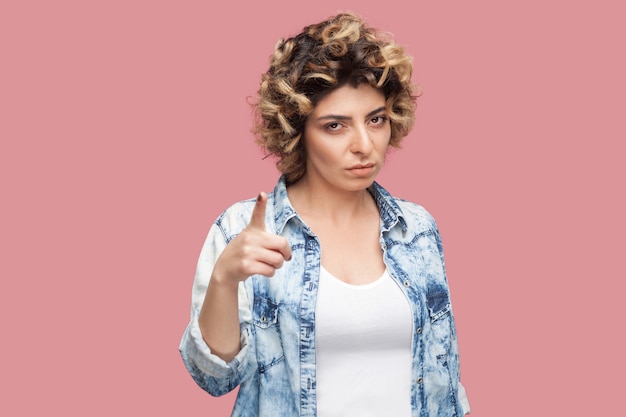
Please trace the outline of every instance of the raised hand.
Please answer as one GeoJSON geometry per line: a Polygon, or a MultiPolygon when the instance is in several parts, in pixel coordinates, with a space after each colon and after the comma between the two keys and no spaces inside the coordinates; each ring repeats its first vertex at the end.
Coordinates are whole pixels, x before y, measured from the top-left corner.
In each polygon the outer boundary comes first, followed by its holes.
{"type": "Polygon", "coordinates": [[[238,314],[238,284],[252,275],[259,274],[269,277],[273,276],[276,270],[282,266],[285,261],[291,259],[291,249],[287,240],[283,237],[267,232],[265,226],[265,212],[268,196],[264,193],[260,193],[258,197],[248,226],[228,244],[215,263],[198,321],[203,338],[214,354],[220,357],[227,362],[231,361],[240,349],[240,330],[238,314]]]}
{"type": "Polygon", "coordinates": [[[214,269],[213,278],[224,282],[237,283],[256,273],[268,277],[272,277],[277,269],[281,267],[285,261],[291,259],[291,249],[288,242],[285,238],[266,231],[265,216],[267,197],[266,193],[260,193],[257,198],[249,224],[242,232],[229,243],[217,261],[214,269]]]}

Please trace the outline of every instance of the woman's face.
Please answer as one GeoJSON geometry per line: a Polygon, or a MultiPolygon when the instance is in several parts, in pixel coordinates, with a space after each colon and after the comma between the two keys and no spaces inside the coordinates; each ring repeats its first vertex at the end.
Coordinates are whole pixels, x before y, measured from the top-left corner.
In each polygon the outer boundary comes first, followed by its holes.
{"type": "Polygon", "coordinates": [[[349,85],[338,88],[320,100],[314,110],[307,118],[304,129],[304,145],[307,151],[305,180],[312,185],[319,185],[337,190],[354,191],[369,187],[382,167],[391,135],[391,127],[385,108],[385,98],[383,92],[367,84],[361,84],[356,88],[349,85]]]}

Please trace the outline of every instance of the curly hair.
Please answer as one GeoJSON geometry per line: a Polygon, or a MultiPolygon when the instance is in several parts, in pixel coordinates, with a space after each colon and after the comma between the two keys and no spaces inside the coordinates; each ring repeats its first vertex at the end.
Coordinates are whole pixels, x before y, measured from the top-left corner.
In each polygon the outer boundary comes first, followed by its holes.
{"type": "Polygon", "coordinates": [[[412,69],[412,58],[386,34],[366,26],[362,18],[350,13],[341,13],[319,23],[307,26],[297,36],[279,40],[271,57],[269,70],[263,74],[255,105],[256,119],[253,131],[257,136],[257,141],[265,152],[276,157],[276,166],[283,174],[287,183],[292,184],[302,177],[306,170],[306,154],[302,138],[306,119],[320,100],[334,90],[347,84],[357,87],[360,83],[366,83],[383,91],[386,101],[386,108],[391,124],[390,145],[396,148],[413,127],[417,94],[411,81],[412,69]]]}

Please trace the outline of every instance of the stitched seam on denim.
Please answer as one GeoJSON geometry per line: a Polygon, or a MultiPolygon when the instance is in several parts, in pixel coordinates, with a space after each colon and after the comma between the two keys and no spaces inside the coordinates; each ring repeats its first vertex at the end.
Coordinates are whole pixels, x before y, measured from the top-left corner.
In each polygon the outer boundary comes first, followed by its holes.
{"type": "Polygon", "coordinates": [[[439,320],[443,317],[450,314],[451,310],[450,304],[449,302],[446,306],[439,311],[431,315],[431,323],[437,322],[439,320]]]}
{"type": "Polygon", "coordinates": [[[259,373],[261,374],[263,373],[270,368],[276,365],[285,360],[285,356],[283,355],[278,358],[274,358],[271,362],[265,365],[261,366],[259,366],[259,373]]]}

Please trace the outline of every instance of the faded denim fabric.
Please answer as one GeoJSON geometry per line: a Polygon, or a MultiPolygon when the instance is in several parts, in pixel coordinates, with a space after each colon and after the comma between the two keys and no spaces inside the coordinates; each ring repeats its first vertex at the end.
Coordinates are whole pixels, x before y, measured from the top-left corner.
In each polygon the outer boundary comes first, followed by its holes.
{"type": "MultiPolygon", "coordinates": [[[[220,396],[240,386],[232,416],[241,417],[265,416],[272,417],[316,417],[315,309],[320,267],[320,245],[317,238],[295,212],[288,199],[285,183],[282,177],[273,192],[269,194],[266,215],[267,230],[286,237],[292,248],[292,260],[284,264],[272,278],[254,275],[239,285],[239,311],[241,327],[241,350],[229,364],[212,354],[202,337],[197,321],[214,263],[225,246],[248,224],[255,203],[254,199],[236,203],[225,211],[212,226],[201,252],[193,286],[190,322],[182,338],[179,348],[186,367],[197,384],[212,395],[220,396]]],[[[420,206],[391,196],[385,189],[375,183],[369,188],[378,206],[381,218],[380,244],[389,273],[407,296],[413,313],[411,406],[413,417],[441,417],[462,416],[469,412],[469,404],[460,381],[457,339],[439,232],[435,222],[428,212],[420,206]]]]}

